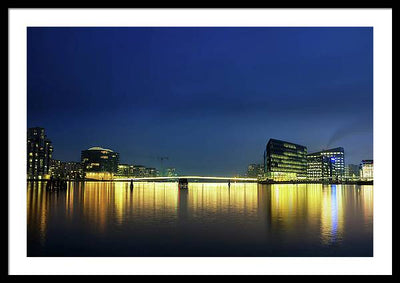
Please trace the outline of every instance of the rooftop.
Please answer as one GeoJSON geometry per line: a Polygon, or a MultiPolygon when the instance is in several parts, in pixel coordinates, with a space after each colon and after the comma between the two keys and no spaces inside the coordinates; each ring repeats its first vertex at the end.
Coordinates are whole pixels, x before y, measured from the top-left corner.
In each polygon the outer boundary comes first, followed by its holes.
{"type": "Polygon", "coordinates": [[[92,147],[87,150],[105,151],[113,152],[114,151],[110,149],[106,149],[101,147],[96,146],[98,147],[92,147]]]}

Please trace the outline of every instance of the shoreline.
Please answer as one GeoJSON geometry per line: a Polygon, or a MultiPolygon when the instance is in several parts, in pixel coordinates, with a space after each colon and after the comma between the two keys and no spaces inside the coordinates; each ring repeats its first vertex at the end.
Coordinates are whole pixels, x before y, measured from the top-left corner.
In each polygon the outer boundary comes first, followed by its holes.
{"type": "MultiPolygon", "coordinates": [[[[373,181],[357,181],[335,182],[326,182],[304,181],[246,181],[248,182],[262,184],[311,184],[334,185],[373,185],[373,181]]],[[[73,182],[130,182],[127,180],[111,179],[105,180],[83,179],[78,180],[72,179],[60,179],[60,181],[73,182]]],[[[134,182],[179,182],[176,180],[136,180],[132,178],[134,182]]],[[[27,182],[49,182],[50,180],[27,179],[27,182]]],[[[228,183],[225,181],[208,181],[214,183],[228,183]]],[[[239,184],[243,181],[238,181],[239,184]]],[[[203,179],[202,182],[206,182],[203,179]]],[[[198,181],[193,181],[196,182],[198,181]]]]}

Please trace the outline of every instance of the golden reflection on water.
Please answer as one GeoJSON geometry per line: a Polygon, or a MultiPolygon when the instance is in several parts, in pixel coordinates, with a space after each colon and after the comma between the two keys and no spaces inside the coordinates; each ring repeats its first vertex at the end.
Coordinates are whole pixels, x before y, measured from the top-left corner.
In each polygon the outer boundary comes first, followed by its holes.
{"type": "Polygon", "coordinates": [[[271,227],[274,229],[285,231],[287,235],[296,235],[300,231],[304,231],[306,227],[315,227],[318,225],[318,221],[321,209],[321,191],[317,186],[319,185],[292,184],[276,184],[271,186],[270,190],[271,196],[271,207],[270,211],[271,215],[271,227]]]}
{"type": "Polygon", "coordinates": [[[34,227],[38,235],[39,240],[41,244],[44,244],[45,242],[47,230],[48,218],[50,211],[49,203],[45,189],[42,183],[30,182],[28,183],[27,198],[27,219],[28,227],[34,227]]]}
{"type": "Polygon", "coordinates": [[[49,224],[54,230],[58,224],[65,228],[74,225],[74,229],[89,229],[94,233],[107,233],[118,227],[135,227],[140,224],[153,225],[170,225],[184,219],[189,222],[196,217],[206,218],[211,215],[227,222],[236,217],[241,221],[248,219],[255,219],[274,231],[278,230],[287,235],[295,236],[302,232],[304,237],[307,233],[319,234],[322,245],[331,245],[341,241],[344,236],[346,222],[359,223],[361,219],[365,227],[371,227],[373,214],[373,186],[328,185],[314,184],[289,184],[259,185],[255,183],[220,183],[190,183],[187,190],[179,190],[177,182],[136,182],[132,191],[128,182],[101,182],[69,183],[67,191],[47,192],[43,183],[28,183],[27,198],[28,235],[37,238],[41,245],[45,245],[49,224]]]}
{"type": "Polygon", "coordinates": [[[158,219],[164,217],[172,218],[177,218],[178,198],[178,188],[177,183],[161,183],[157,182],[151,183],[145,183],[139,182],[134,184],[133,190],[130,189],[129,183],[119,182],[111,183],[89,182],[84,185],[83,207],[84,217],[89,220],[89,223],[94,223],[98,225],[97,229],[104,230],[111,220],[116,224],[122,224],[126,221],[132,218],[148,222],[149,218],[158,219]]]}
{"type": "Polygon", "coordinates": [[[230,211],[235,211],[235,213],[256,214],[258,206],[258,189],[256,183],[232,183],[231,185],[220,183],[189,183],[188,198],[188,207],[190,212],[195,213],[203,212],[212,213],[227,213],[230,211]]]}
{"type": "Polygon", "coordinates": [[[338,185],[333,185],[322,189],[322,198],[321,221],[321,239],[324,244],[328,245],[342,239],[343,233],[343,224],[344,216],[343,199],[342,197],[343,193],[342,186],[338,185]]]}
{"type": "Polygon", "coordinates": [[[178,211],[179,194],[178,183],[161,183],[155,182],[153,183],[135,183],[132,192],[128,189],[123,191],[129,192],[132,201],[132,205],[130,208],[131,212],[137,217],[153,217],[156,219],[160,219],[164,217],[170,219],[176,219],[178,211]]]}
{"type": "Polygon", "coordinates": [[[66,196],[65,201],[66,201],[65,205],[66,209],[66,213],[67,217],[71,220],[73,216],[73,212],[74,196],[74,184],[72,183],[68,185],[70,185],[70,190],[69,188],[66,192],[66,196]]]}
{"type": "Polygon", "coordinates": [[[310,184],[280,184],[271,186],[271,212],[272,224],[279,222],[280,227],[284,227],[284,231],[290,231],[295,232],[302,228],[299,226],[306,226],[313,230],[319,226],[320,228],[320,236],[322,243],[327,245],[342,239],[344,215],[343,200],[342,198],[343,190],[341,186],[332,185],[310,184]]]}
{"type": "Polygon", "coordinates": [[[345,226],[346,214],[347,211],[349,222],[362,216],[366,225],[372,225],[373,207],[373,186],[332,185],[312,184],[276,184],[271,186],[271,225],[279,228],[289,233],[291,232],[304,231],[304,226],[311,231],[319,226],[319,234],[322,244],[329,245],[339,242],[343,239],[345,226]],[[354,211],[360,211],[362,215],[354,215],[354,211]]]}
{"type": "Polygon", "coordinates": [[[373,213],[373,186],[371,185],[365,185],[360,193],[362,194],[363,206],[363,212],[365,223],[369,223],[370,222],[369,219],[372,223],[373,213]]]}

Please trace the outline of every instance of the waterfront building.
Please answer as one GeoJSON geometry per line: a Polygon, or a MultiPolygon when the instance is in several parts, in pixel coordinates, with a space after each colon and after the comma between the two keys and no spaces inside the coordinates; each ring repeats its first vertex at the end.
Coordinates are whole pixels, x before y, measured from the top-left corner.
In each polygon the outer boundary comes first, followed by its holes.
{"type": "Polygon", "coordinates": [[[333,165],[330,158],[327,157],[322,155],[316,155],[311,154],[307,155],[307,179],[311,181],[326,182],[332,181],[332,177],[333,165]]]}
{"type": "Polygon", "coordinates": [[[165,171],[165,176],[169,177],[173,177],[177,176],[176,169],[174,168],[166,168],[165,171]]]}
{"type": "Polygon", "coordinates": [[[74,180],[84,179],[85,176],[82,165],[80,162],[75,162],[71,161],[73,162],[62,162],[61,164],[63,175],[65,179],[74,180]]]}
{"type": "Polygon", "coordinates": [[[142,165],[133,165],[132,168],[132,176],[135,177],[146,177],[146,167],[142,165]]]}
{"type": "MultiPolygon", "coordinates": [[[[145,175],[146,173],[146,177],[155,177],[159,176],[159,171],[155,168],[147,167],[145,173],[146,171],[145,175]]],[[[176,173],[174,173],[175,175],[173,176],[177,176],[176,173]]]]}
{"type": "Polygon", "coordinates": [[[44,128],[38,127],[29,128],[27,134],[27,175],[28,179],[48,179],[50,176],[50,168],[52,157],[53,151],[53,147],[51,142],[45,134],[44,128]]]}
{"type": "Polygon", "coordinates": [[[249,164],[247,170],[247,172],[246,176],[252,178],[262,178],[264,175],[264,165],[262,164],[249,164]]]}
{"type": "Polygon", "coordinates": [[[346,180],[352,181],[356,181],[360,179],[360,166],[358,165],[353,164],[349,164],[345,166],[345,176],[346,180]]]}
{"type": "Polygon", "coordinates": [[[361,180],[366,181],[372,181],[373,179],[373,160],[362,160],[361,164],[360,165],[360,176],[361,180]]]}
{"type": "Polygon", "coordinates": [[[129,176],[133,176],[134,169],[134,165],[129,165],[129,176]]]}
{"type": "Polygon", "coordinates": [[[57,179],[57,178],[61,178],[63,177],[62,162],[60,160],[52,159],[50,164],[50,176],[57,179]]]}
{"type": "Polygon", "coordinates": [[[125,164],[119,164],[118,166],[118,170],[117,175],[119,176],[128,177],[132,175],[131,172],[131,165],[125,164]]]}
{"type": "Polygon", "coordinates": [[[119,154],[110,149],[106,149],[101,147],[93,147],[88,149],[81,152],[81,162],[86,179],[112,179],[118,172],[119,154]]]}
{"type": "Polygon", "coordinates": [[[150,167],[146,167],[142,165],[130,165],[130,175],[133,177],[141,178],[144,177],[155,177],[159,176],[159,171],[155,168],[150,167]]]}
{"type": "MultiPolygon", "coordinates": [[[[307,155],[308,160],[315,158],[319,156],[322,156],[330,159],[331,173],[331,180],[334,181],[341,181],[345,179],[345,169],[344,154],[344,150],[341,146],[337,148],[329,149],[318,152],[312,153],[307,155]]],[[[317,171],[315,171],[315,174],[317,174],[317,171]]]]}
{"type": "Polygon", "coordinates": [[[270,139],[267,144],[264,154],[264,168],[268,179],[276,181],[288,181],[305,180],[307,177],[307,147],[300,145],[284,141],[274,139],[270,139]]]}
{"type": "Polygon", "coordinates": [[[63,162],[59,160],[55,160],[53,159],[51,163],[51,177],[55,178],[56,179],[60,179],[75,180],[84,179],[84,174],[82,166],[83,165],[79,162],[63,162]]]}

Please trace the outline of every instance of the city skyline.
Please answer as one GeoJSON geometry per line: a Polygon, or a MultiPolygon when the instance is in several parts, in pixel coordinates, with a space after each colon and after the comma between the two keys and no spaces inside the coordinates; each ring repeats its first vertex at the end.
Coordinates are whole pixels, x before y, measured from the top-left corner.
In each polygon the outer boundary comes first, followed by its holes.
{"type": "MultiPolygon", "coordinates": [[[[129,161],[127,162],[118,162],[118,165],[124,165],[137,166],[150,169],[164,170],[173,169],[177,169],[172,165],[174,164],[168,164],[172,166],[162,166],[162,168],[156,167],[152,168],[136,162],[129,161]]],[[[52,160],[65,163],[82,163],[82,158],[79,160],[73,160],[67,159],[69,160],[52,159],[52,160]]],[[[337,149],[337,148],[332,149],[326,148],[319,152],[308,152],[308,155],[320,154],[322,152],[328,152],[337,149]]],[[[362,160],[358,162],[356,162],[356,164],[344,162],[346,158],[343,158],[342,163],[344,163],[347,167],[347,165],[354,166],[360,166],[365,159],[362,160]]],[[[258,163],[250,163],[245,166],[258,165],[259,165],[263,167],[266,165],[261,163],[265,163],[265,157],[266,151],[264,151],[264,162],[258,163]]],[[[82,156],[82,152],[97,148],[104,150],[109,150],[114,151],[110,149],[105,149],[101,147],[97,146],[93,146],[93,147],[86,149],[81,150],[81,154],[82,156]]],[[[45,129],[42,127],[34,127],[32,128],[28,128],[28,131],[31,131],[35,129],[45,129]]],[[[272,138],[268,140],[267,145],[272,140],[277,140],[273,138],[272,138]]],[[[239,174],[241,174],[246,171],[246,168],[242,169],[243,172],[239,172],[239,174]]],[[[291,143],[292,142],[279,140],[277,141],[283,142],[287,142],[291,143]]],[[[29,147],[29,137],[28,139],[28,149],[29,147]]],[[[159,157],[155,157],[159,159],[165,157],[159,157]]],[[[50,142],[51,144],[51,140],[46,139],[50,142]]],[[[53,147],[51,150],[53,151],[53,147]]]]}
{"type": "MultiPolygon", "coordinates": [[[[28,179],[44,178],[69,179],[91,179],[112,180],[116,177],[156,177],[161,176],[178,177],[186,173],[176,174],[176,167],[164,166],[162,162],[169,157],[160,157],[161,166],[157,168],[135,163],[120,163],[120,154],[112,149],[95,146],[81,151],[80,161],[71,161],[52,159],[53,149],[52,142],[47,136],[44,128],[40,127],[34,128],[28,128],[27,148],[28,152],[27,165],[28,179]]],[[[362,160],[359,165],[351,164],[346,164],[344,151],[342,147],[327,149],[319,152],[307,153],[307,146],[300,145],[287,141],[270,138],[264,152],[264,163],[251,163],[247,165],[247,172],[243,174],[243,171],[230,177],[238,177],[242,176],[255,177],[259,180],[282,181],[307,181],[330,182],[352,181],[357,180],[364,168],[369,171],[363,173],[369,179],[373,179],[373,160],[362,160]],[[355,170],[354,166],[360,169],[355,170]]]]}
{"type": "Polygon", "coordinates": [[[53,158],[68,161],[78,161],[81,150],[94,146],[113,148],[121,154],[121,163],[134,163],[159,168],[159,156],[169,156],[168,163],[180,172],[208,175],[231,175],[243,171],[249,163],[262,163],[263,151],[269,138],[292,141],[307,146],[309,154],[329,148],[344,147],[346,156],[346,164],[359,164],[361,160],[372,159],[372,28],[28,28],[28,127],[40,126],[45,128],[54,146],[53,158]]]}

